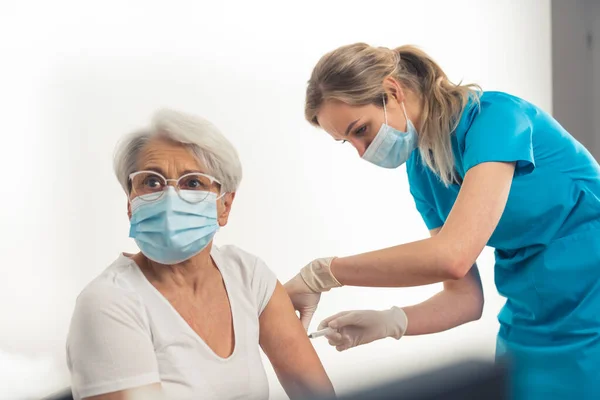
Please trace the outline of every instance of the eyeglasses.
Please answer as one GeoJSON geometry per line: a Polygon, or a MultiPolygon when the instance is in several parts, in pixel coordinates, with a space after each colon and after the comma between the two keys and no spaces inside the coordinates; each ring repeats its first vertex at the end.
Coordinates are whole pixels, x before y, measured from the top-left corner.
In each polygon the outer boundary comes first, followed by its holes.
{"type": "Polygon", "coordinates": [[[168,182],[175,182],[175,188],[179,196],[184,200],[190,203],[198,203],[204,201],[211,192],[219,196],[221,188],[221,183],[213,177],[202,173],[190,173],[183,175],[177,179],[167,179],[157,172],[144,170],[135,172],[129,175],[132,194],[139,196],[141,200],[148,201],[155,201],[161,198],[167,190],[169,185],[168,182]]]}

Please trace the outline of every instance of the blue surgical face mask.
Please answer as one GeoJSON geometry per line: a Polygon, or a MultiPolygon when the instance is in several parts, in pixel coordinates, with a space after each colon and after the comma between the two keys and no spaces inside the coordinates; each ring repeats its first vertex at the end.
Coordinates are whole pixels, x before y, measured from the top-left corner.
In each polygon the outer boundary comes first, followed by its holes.
{"type": "Polygon", "coordinates": [[[189,259],[205,249],[213,238],[219,227],[217,219],[217,196],[213,193],[194,191],[185,191],[185,198],[192,202],[185,201],[179,196],[174,188],[170,186],[159,200],[144,200],[144,196],[138,196],[131,201],[130,237],[134,238],[142,253],[149,259],[161,264],[173,265],[189,259]],[[206,197],[203,201],[193,203],[193,198],[199,195],[198,199],[206,197]]]}
{"type": "Polygon", "coordinates": [[[411,154],[417,147],[418,138],[416,129],[408,118],[403,102],[402,105],[407,124],[407,132],[402,132],[393,128],[387,124],[387,114],[384,100],[383,105],[385,120],[378,133],[361,158],[383,168],[396,168],[403,164],[407,161],[411,154]]]}

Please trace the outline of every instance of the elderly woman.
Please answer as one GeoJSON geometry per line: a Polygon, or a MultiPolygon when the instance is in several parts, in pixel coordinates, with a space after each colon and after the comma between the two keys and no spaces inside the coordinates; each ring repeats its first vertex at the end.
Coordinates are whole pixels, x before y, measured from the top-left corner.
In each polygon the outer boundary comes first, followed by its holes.
{"type": "Polygon", "coordinates": [[[157,112],[150,128],[130,134],[118,146],[114,164],[117,177],[128,197],[129,234],[141,250],[137,255],[122,254],[98,277],[91,282],[78,297],[67,342],[67,358],[72,377],[72,390],[76,399],[112,400],[138,398],[201,399],[268,399],[268,384],[259,349],[263,349],[288,395],[293,398],[333,394],[332,386],[303,328],[283,287],[262,260],[233,246],[216,247],[211,244],[216,231],[227,223],[235,194],[241,179],[241,165],[234,147],[211,123],[202,119],[168,110],[157,112]]]}

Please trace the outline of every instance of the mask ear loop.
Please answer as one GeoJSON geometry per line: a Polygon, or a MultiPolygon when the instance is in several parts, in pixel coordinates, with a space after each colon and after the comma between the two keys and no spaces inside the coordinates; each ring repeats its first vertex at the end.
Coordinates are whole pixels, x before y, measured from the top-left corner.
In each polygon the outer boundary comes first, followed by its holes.
{"type": "MultiPolygon", "coordinates": [[[[385,124],[388,125],[387,116],[387,111],[386,106],[385,95],[382,96],[383,100],[383,104],[384,114],[385,124]]],[[[407,126],[407,132],[408,130],[408,125],[409,121],[405,106],[404,102],[401,103],[407,126]]]]}
{"type": "Polygon", "coordinates": [[[408,123],[409,119],[407,114],[404,102],[401,102],[402,106],[405,117],[407,124],[408,127],[408,123]]]}

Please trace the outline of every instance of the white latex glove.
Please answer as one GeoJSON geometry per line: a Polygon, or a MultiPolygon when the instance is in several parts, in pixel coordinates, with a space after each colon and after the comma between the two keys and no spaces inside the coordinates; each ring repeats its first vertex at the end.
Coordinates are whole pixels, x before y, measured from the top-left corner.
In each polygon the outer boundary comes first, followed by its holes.
{"type": "Polygon", "coordinates": [[[320,330],[328,327],[337,330],[326,335],[330,345],[335,346],[338,351],[342,351],[381,339],[391,337],[398,340],[403,336],[406,331],[408,322],[406,315],[402,309],[397,307],[393,307],[389,310],[377,311],[373,310],[347,311],[336,314],[322,321],[318,328],[320,330]]]}
{"type": "Polygon", "coordinates": [[[321,296],[321,292],[327,291],[334,287],[342,286],[331,273],[330,267],[334,257],[329,258],[322,258],[314,260],[303,268],[300,273],[290,280],[284,286],[295,308],[300,314],[300,319],[305,329],[308,330],[310,323],[318,305],[321,296]]]}
{"type": "Polygon", "coordinates": [[[311,321],[315,311],[316,311],[321,295],[320,293],[313,292],[306,284],[299,273],[284,285],[285,288],[291,300],[295,310],[299,311],[302,324],[307,331],[311,321]]]}

